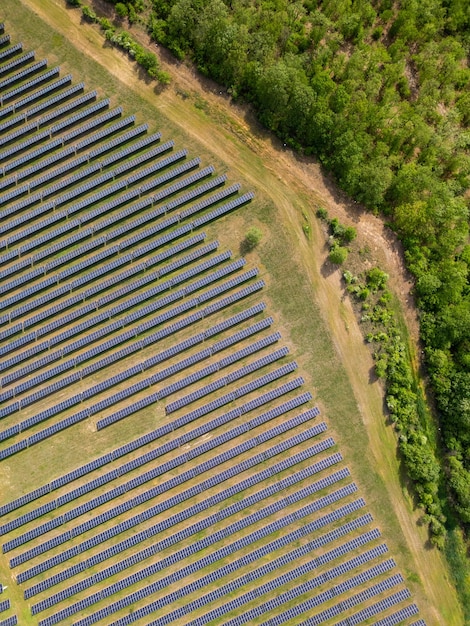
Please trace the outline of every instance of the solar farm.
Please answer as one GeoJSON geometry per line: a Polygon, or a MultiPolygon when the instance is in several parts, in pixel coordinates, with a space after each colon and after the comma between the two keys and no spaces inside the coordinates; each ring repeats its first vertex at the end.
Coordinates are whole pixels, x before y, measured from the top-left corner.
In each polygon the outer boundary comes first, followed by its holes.
{"type": "Polygon", "coordinates": [[[0,472],[22,454],[33,475],[37,458],[45,459],[49,479],[0,504],[2,559],[9,565],[10,579],[1,581],[0,626],[23,624],[113,625],[305,625],[352,626],[358,624],[425,626],[406,583],[317,406],[265,296],[268,278],[237,250],[225,249],[216,238],[255,200],[255,194],[185,149],[102,94],[40,58],[23,43],[10,40],[8,24],[0,26],[0,472]],[[74,470],[62,473],[46,458],[72,455],[74,470]],[[88,441],[101,441],[102,450],[90,460],[88,441]],[[68,449],[70,433],[84,445],[68,449]]]}

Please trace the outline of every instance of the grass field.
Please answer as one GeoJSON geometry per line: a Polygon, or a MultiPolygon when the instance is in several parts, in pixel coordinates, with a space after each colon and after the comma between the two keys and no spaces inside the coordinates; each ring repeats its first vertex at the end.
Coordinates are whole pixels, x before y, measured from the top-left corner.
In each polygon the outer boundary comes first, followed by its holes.
{"type": "MultiPolygon", "coordinates": [[[[283,345],[287,345],[305,381],[328,424],[327,436],[333,436],[378,526],[427,624],[462,624],[454,593],[439,553],[425,549],[425,534],[416,525],[417,517],[405,488],[401,485],[392,432],[384,427],[380,386],[368,384],[369,355],[361,342],[349,304],[340,301],[337,277],[321,275],[324,252],[315,226],[311,243],[301,237],[302,210],[310,211],[321,198],[309,196],[288,172],[276,168],[276,162],[266,160],[261,138],[247,139],[242,126],[210,107],[194,106],[196,95],[182,100],[174,87],[156,96],[153,86],[136,81],[132,64],[114,50],[104,47],[100,34],[88,26],[78,26],[76,13],[65,9],[61,3],[28,0],[23,6],[9,0],[3,6],[3,17],[14,42],[22,40],[37,51],[37,58],[48,57],[50,66],[60,60],[61,74],[71,71],[75,81],[83,80],[89,89],[100,85],[100,94],[111,97],[111,106],[122,105],[126,114],[136,113],[138,123],[149,122],[150,130],[162,130],[163,140],[174,139],[178,149],[187,147],[190,157],[201,156],[202,164],[214,164],[217,175],[229,171],[229,182],[240,181],[244,190],[256,189],[255,202],[205,229],[208,242],[218,238],[221,250],[231,248],[236,258],[246,229],[254,223],[263,230],[263,240],[258,250],[248,255],[248,267],[257,266],[267,285],[261,295],[243,303],[243,308],[262,298],[267,304],[267,313],[276,319],[272,329],[281,331],[283,345]],[[31,8],[40,14],[33,18],[31,8]],[[103,65],[114,70],[108,74],[103,65]]],[[[127,418],[117,426],[94,433],[94,418],[81,423],[28,450],[1,463],[1,505],[104,453],[165,423],[164,410],[160,402],[127,418]]],[[[13,553],[1,557],[0,580],[9,582],[9,593],[22,624],[37,623],[31,616],[7,564],[13,553]]],[[[152,347],[118,362],[120,371],[154,354],[152,347]]],[[[87,378],[86,387],[100,382],[114,374],[113,367],[87,378]]],[[[66,390],[66,395],[85,390],[83,381],[66,390]]],[[[37,413],[36,405],[21,412],[22,419],[37,413]]],[[[196,326],[177,335],[181,340],[198,331],[196,326]]],[[[2,420],[4,428],[15,423],[15,415],[2,420]]],[[[73,597],[73,602],[90,594],[84,590],[73,597]]],[[[164,588],[166,593],[179,588],[179,582],[164,588]]],[[[63,399],[55,396],[46,400],[48,406],[63,399]]],[[[195,540],[203,539],[207,530],[195,536],[195,540]]],[[[207,609],[201,609],[193,615],[204,615],[207,609]]],[[[146,577],[146,584],[160,577],[146,577]]],[[[187,624],[186,617],[176,623],[187,624]]],[[[58,584],[54,592],[66,586],[58,584]]],[[[148,623],[145,617],[136,623],[148,623]]],[[[145,377],[142,373],[133,382],[145,377]]],[[[111,577],[106,584],[118,579],[111,577]]],[[[248,489],[244,496],[254,493],[248,489]]],[[[46,515],[41,521],[53,518],[46,515]]]]}

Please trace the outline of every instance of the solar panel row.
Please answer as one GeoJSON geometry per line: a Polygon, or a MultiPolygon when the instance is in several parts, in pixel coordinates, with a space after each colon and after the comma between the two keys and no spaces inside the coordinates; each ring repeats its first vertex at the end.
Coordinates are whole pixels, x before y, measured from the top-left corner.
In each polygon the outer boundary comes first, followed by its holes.
{"type": "MultiPolygon", "coordinates": [[[[30,550],[15,557],[10,562],[11,568],[68,541],[71,537],[75,537],[126,511],[131,510],[136,506],[144,503],[162,493],[193,478],[195,474],[194,470],[188,470],[122,503],[116,507],[94,517],[66,532],[61,534],[46,542],[35,546],[30,550]]],[[[229,459],[233,458],[257,445],[256,437],[246,442],[228,450],[224,453],[209,460],[204,467],[205,472],[208,468],[208,463],[211,467],[216,467],[229,459]]],[[[138,479],[134,479],[135,486],[138,486],[139,481],[144,482],[173,468],[174,462],[170,461],[151,472],[138,479]]],[[[104,495],[97,498],[93,501],[95,507],[126,492],[130,487],[121,486],[104,495]]],[[[30,539],[32,535],[28,533],[23,536],[19,536],[2,546],[5,553],[30,539]]],[[[298,443],[298,435],[271,449],[271,455],[278,454],[287,444],[289,448],[298,443]]],[[[305,434],[306,439],[313,437],[325,429],[324,424],[309,429],[305,434]]],[[[198,485],[194,493],[199,493],[200,485],[198,485]]],[[[69,512],[68,516],[73,515],[69,512]]]]}
{"type": "MultiPolygon", "coordinates": [[[[69,74],[62,78],[47,85],[45,87],[26,96],[22,99],[0,110],[0,119],[14,112],[16,113],[29,104],[41,98],[49,93],[60,89],[70,83],[73,77],[69,74]]],[[[4,174],[2,167],[0,171],[4,174]]],[[[15,176],[15,181],[17,175],[19,176],[19,173],[15,176]]]]}
{"type": "Polygon", "coordinates": [[[120,121],[112,125],[107,126],[97,133],[92,134],[88,131],[97,126],[102,126],[113,119],[120,116],[122,112],[121,106],[91,120],[85,125],[77,128],[64,135],[59,138],[53,139],[46,144],[10,162],[3,167],[3,173],[5,174],[60,147],[64,148],[49,157],[49,164],[59,161],[76,152],[100,140],[104,137],[134,123],[136,116],[131,116],[120,121]],[[65,144],[82,135],[88,132],[87,137],[76,144],[65,147],[65,144]]]}
{"type": "MultiPolygon", "coordinates": [[[[100,322],[105,321],[110,317],[107,313],[101,313],[88,321],[74,326],[70,329],[56,335],[52,338],[18,354],[14,357],[0,362],[0,370],[7,369],[36,354],[49,349],[76,334],[100,322]]],[[[89,335],[85,336],[80,340],[62,349],[61,357],[70,352],[112,332],[117,329],[129,324],[151,312],[146,306],[139,314],[135,313],[120,320],[112,323],[89,335]]],[[[200,304],[201,296],[187,300],[178,306],[159,315],[138,326],[134,334],[144,332],[200,304]]],[[[238,294],[234,294],[234,302],[262,288],[262,280],[238,294]]],[[[18,345],[36,340],[36,333],[30,333],[22,338],[18,345]]],[[[224,283],[216,291],[212,289],[209,295],[214,297],[226,289],[224,283]]],[[[219,305],[215,302],[214,306],[216,311],[219,305]]],[[[208,308],[207,313],[212,314],[212,309],[208,308]]],[[[242,275],[242,283],[247,278],[242,275]]],[[[231,303],[228,301],[222,308],[231,303]]]]}
{"type": "MultiPolygon", "coordinates": [[[[8,512],[14,510],[52,490],[56,489],[97,468],[108,462],[112,459],[116,459],[144,445],[153,439],[148,437],[153,434],[148,434],[143,437],[129,443],[113,452],[111,457],[107,455],[79,468],[73,472],[57,479],[51,483],[26,495],[21,498],[1,507],[0,508],[0,516],[8,512]]],[[[241,312],[236,315],[229,318],[207,330],[208,336],[221,332],[261,312],[265,307],[264,303],[260,303],[241,312]]],[[[171,334],[182,327],[181,322],[172,325],[158,333],[159,337],[162,338],[171,334]]],[[[158,430],[154,432],[154,438],[158,438],[160,434],[158,430]]],[[[289,401],[293,408],[298,405],[293,401],[289,401]]],[[[194,319],[201,319],[202,315],[198,314],[194,319]]],[[[303,394],[306,397],[310,398],[310,394],[303,394]]],[[[193,321],[187,317],[189,324],[193,321]]]]}
{"type": "MultiPolygon", "coordinates": [[[[338,623],[342,626],[347,622],[347,626],[353,626],[360,623],[397,604],[409,598],[410,596],[408,589],[404,589],[396,593],[383,599],[376,603],[365,608],[359,612],[349,617],[345,621],[338,623]]],[[[305,623],[310,624],[321,623],[317,621],[311,621],[316,618],[311,618],[305,623]]],[[[413,612],[409,615],[412,616],[413,612]]]]}
{"type": "MultiPolygon", "coordinates": [[[[287,499],[282,499],[241,519],[221,530],[213,533],[207,537],[181,550],[171,557],[164,559],[140,572],[140,576],[134,573],[135,582],[169,565],[173,565],[177,554],[179,559],[184,558],[189,554],[193,554],[220,540],[224,540],[232,534],[238,532],[256,522],[285,508],[288,504],[287,499]]],[[[239,549],[261,539],[271,533],[278,531],[292,522],[292,513],[271,523],[266,526],[255,531],[232,544],[225,545],[214,553],[202,558],[199,562],[199,568],[205,567],[211,563],[227,556],[239,549]]],[[[147,597],[159,589],[153,584],[132,594],[105,608],[108,615],[113,613],[143,597],[147,597]]],[[[129,615],[131,622],[151,613],[159,606],[159,600],[141,609],[137,609],[129,615]]],[[[83,626],[95,623],[102,617],[102,610],[77,622],[75,626],[83,626]]],[[[340,499],[346,495],[347,489],[342,488],[331,494],[332,498],[340,499]]],[[[317,511],[326,506],[325,499],[321,498],[313,503],[317,511]]],[[[315,493],[317,487],[315,483],[310,486],[310,494],[315,493]]],[[[118,620],[115,624],[120,624],[122,620],[118,620]]],[[[44,626],[54,622],[45,622],[44,626]]],[[[82,603],[78,603],[74,607],[82,603]]]]}
{"type": "MultiPolygon", "coordinates": [[[[288,504],[287,499],[281,499],[233,523],[227,527],[212,533],[208,536],[182,549],[177,553],[133,574],[118,585],[112,585],[101,592],[88,597],[44,620],[45,625],[56,623],[65,616],[73,614],[113,593],[144,579],[183,558],[190,554],[194,554],[221,540],[225,540],[233,534],[285,508],[288,504]]],[[[280,519],[272,523],[263,529],[256,531],[244,539],[233,544],[227,544],[216,552],[200,560],[198,569],[227,556],[241,547],[240,543],[244,546],[261,538],[275,529],[277,530],[287,523],[283,517],[283,525],[280,519]]],[[[136,601],[150,595],[161,587],[160,581],[144,588],[122,599],[117,603],[106,607],[108,616],[124,606],[128,606],[136,601]]],[[[256,493],[253,496],[232,506],[231,510],[242,510],[252,502],[256,500],[256,493]]],[[[87,623],[94,623],[100,619],[100,611],[85,618],[87,623]]],[[[309,495],[314,494],[318,489],[318,485],[314,483],[308,487],[309,495]]],[[[321,499],[316,501],[317,506],[322,507],[321,499]]],[[[336,494],[340,497],[340,490],[336,494]]],[[[273,492],[268,489],[269,493],[273,492]]]]}
{"type": "Polygon", "coordinates": [[[10,600],[8,599],[4,601],[0,601],[0,612],[3,612],[9,609],[10,607],[10,600]]]}
{"type": "MultiPolygon", "coordinates": [[[[109,100],[104,100],[92,106],[82,110],[78,113],[62,120],[56,125],[20,144],[15,145],[0,154],[0,159],[9,157],[18,152],[35,144],[46,138],[49,139],[53,134],[90,116],[109,105],[109,100]]],[[[12,132],[3,136],[0,142],[1,145],[10,143],[18,138],[31,132],[37,131],[43,126],[49,123],[54,119],[83,106],[91,100],[96,98],[97,92],[95,91],[84,95],[77,99],[69,102],[62,108],[54,109],[54,111],[30,124],[24,125],[12,132]]],[[[23,114],[26,118],[27,113],[23,114]]]]}
{"type": "MultiPolygon", "coordinates": [[[[19,95],[41,84],[50,80],[58,75],[60,71],[59,66],[44,73],[40,74],[33,79],[10,91],[5,93],[0,96],[0,101],[2,105],[6,102],[15,98],[19,95]]],[[[38,71],[47,67],[47,60],[44,61],[29,67],[34,67],[34,71],[38,71]]],[[[4,172],[7,171],[5,165],[4,172]]]]}
{"type": "MultiPolygon", "coordinates": [[[[211,486],[217,485],[228,478],[254,466],[264,460],[263,455],[257,455],[229,469],[215,474],[211,478],[200,483],[197,487],[193,487],[172,497],[165,503],[154,506],[138,515],[84,542],[73,548],[69,549],[26,571],[21,573],[17,577],[18,581],[23,582],[44,571],[69,559],[73,556],[101,543],[112,537],[126,531],[142,522],[150,519],[157,514],[178,504],[198,493],[202,493],[211,486]]],[[[275,466],[272,470],[268,470],[268,474],[274,474],[282,469],[287,468],[300,461],[310,457],[330,447],[335,443],[330,439],[319,443],[300,454],[292,457],[275,466]]],[[[118,552],[125,550],[130,545],[124,541],[116,547],[107,550],[93,558],[94,565],[118,552]]],[[[135,536],[135,544],[157,533],[160,526],[156,525],[135,536]]],[[[194,508],[189,508],[187,513],[189,517],[199,510],[204,510],[204,506],[199,504],[194,508]]],[[[67,570],[66,578],[72,575],[83,566],[77,565],[67,570]]],[[[206,503],[209,507],[218,500],[219,496],[215,495],[206,503]]],[[[319,429],[311,429],[311,435],[315,437],[319,429]]],[[[56,584],[57,579],[53,577],[51,584],[56,584]]],[[[264,470],[261,480],[266,477],[266,470],[264,470]]],[[[175,517],[173,523],[178,523],[179,517],[175,517]]],[[[132,562],[137,562],[135,553],[132,562]]],[[[245,489],[245,484],[242,484],[241,488],[245,489]]],[[[145,557],[149,555],[144,551],[145,557]]],[[[220,498],[226,498],[220,494],[220,498]]]]}
{"type": "MultiPolygon", "coordinates": [[[[63,362],[57,367],[47,370],[10,390],[0,394],[0,401],[7,399],[25,391],[69,369],[73,368],[95,356],[129,339],[133,339],[138,333],[138,328],[114,337],[107,342],[80,354],[72,359],[63,362]]],[[[81,370],[81,376],[84,377],[133,352],[140,350],[143,346],[142,341],[138,341],[115,353],[81,370]]],[[[44,364],[36,360],[33,364],[2,378],[2,384],[6,384],[25,375],[44,364]]],[[[83,347],[88,343],[87,337],[66,348],[68,353],[79,347],[83,347]]],[[[48,355],[49,362],[65,357],[63,349],[48,355]]],[[[97,309],[91,302],[90,304],[82,308],[89,312],[97,309]]],[[[154,334],[145,339],[146,346],[154,343],[154,334]]],[[[204,247],[198,250],[202,255],[206,252],[204,247]]],[[[44,395],[51,393],[44,387],[44,395]]]]}
{"type": "MultiPolygon", "coordinates": [[[[0,89],[2,92],[5,88],[23,80],[29,76],[47,67],[47,58],[41,61],[29,66],[22,70],[0,81],[0,89]]],[[[3,106],[3,96],[0,96],[0,101],[3,106]]]]}
{"type": "MultiPolygon", "coordinates": [[[[266,471],[260,474],[253,476],[239,484],[226,490],[220,494],[194,506],[184,512],[175,515],[171,518],[149,530],[139,533],[141,541],[157,533],[157,527],[161,526],[166,530],[173,525],[192,516],[196,512],[200,512],[210,507],[216,502],[221,502],[226,498],[242,491],[247,487],[262,481],[265,477],[266,471]]],[[[54,596],[33,606],[33,613],[39,612],[86,588],[92,587],[97,581],[97,575],[94,575],[67,589],[63,590],[54,596]]],[[[165,546],[171,545],[203,529],[211,526],[215,520],[220,521],[220,517],[217,513],[195,524],[173,536],[168,536],[165,540],[165,546]]],[[[99,574],[99,579],[102,580],[129,566],[129,558],[126,563],[122,562],[117,571],[115,565],[99,574]]],[[[107,551],[114,555],[130,546],[129,540],[125,540],[119,547],[115,546],[107,551]]],[[[272,488],[270,487],[256,494],[256,501],[260,501],[272,494],[272,488]]],[[[304,472],[299,472],[288,480],[289,485],[294,484],[305,477],[304,472]]],[[[223,518],[232,514],[232,509],[240,510],[240,503],[224,512],[223,518]]],[[[310,474],[317,472],[325,468],[325,464],[317,464],[310,474]]],[[[252,499],[248,499],[243,505],[243,509],[252,503],[252,499]]],[[[281,480],[278,485],[277,490],[283,489],[285,485],[281,480]]],[[[134,565],[137,561],[135,555],[130,559],[134,565]]],[[[241,463],[238,472],[243,470],[245,465],[241,463]]],[[[35,587],[45,588],[43,582],[35,587]]],[[[134,539],[131,545],[135,546],[138,540],[134,539]]],[[[65,580],[64,574],[58,576],[61,580],[65,580]]],[[[34,594],[29,592],[28,597],[34,594]]],[[[52,586],[49,581],[48,586],[52,586]]]]}
{"type": "MultiPolygon", "coordinates": [[[[213,392],[226,386],[232,382],[271,363],[272,363],[288,354],[288,349],[284,348],[262,358],[232,372],[228,375],[194,391],[187,395],[179,398],[165,407],[167,414],[179,409],[213,392]]],[[[280,339],[280,335],[276,333],[239,351],[220,361],[214,363],[207,367],[195,372],[189,376],[163,389],[159,392],[159,396],[165,397],[182,389],[190,384],[192,384],[211,374],[216,372],[234,362],[251,354],[250,347],[254,352],[263,348],[280,339]]]]}
{"type": "MultiPolygon", "coordinates": [[[[3,64],[0,68],[0,75],[7,74],[12,71],[16,68],[29,62],[35,59],[35,51],[31,51],[26,53],[7,63],[3,64]]],[[[14,55],[22,49],[22,43],[15,45],[0,53],[0,62],[7,58],[14,55]]]]}
{"type": "MultiPolygon", "coordinates": [[[[87,412],[80,412],[80,413],[65,419],[42,431],[29,438],[0,451],[0,458],[7,458],[21,450],[38,442],[57,432],[69,427],[70,425],[88,417],[87,412]]],[[[178,314],[183,311],[191,307],[206,301],[251,278],[256,275],[256,269],[255,271],[247,272],[212,289],[191,301],[188,301],[179,307],[167,312],[164,319],[170,319],[172,315],[178,314]]],[[[224,307],[232,302],[247,296],[262,288],[264,285],[263,281],[259,281],[224,299],[224,307]]],[[[38,419],[42,421],[56,414],[78,402],[79,396],[75,396],[67,401],[53,407],[40,414],[40,417],[35,416],[34,420],[38,419]]],[[[19,406],[12,404],[7,411],[13,411],[18,410],[19,406]]],[[[9,437],[12,435],[13,431],[7,431],[4,436],[9,437]]],[[[300,379],[294,383],[302,384],[304,380],[300,379]]],[[[154,307],[150,306],[144,307],[149,311],[154,307]]],[[[26,422],[29,428],[32,422],[26,422]]],[[[265,378],[263,384],[269,381],[265,378]]],[[[0,410],[5,414],[5,409],[0,410]]],[[[253,399],[252,404],[257,402],[253,399]]],[[[213,410],[211,406],[209,410],[213,410]]]]}
{"type": "MultiPolygon", "coordinates": [[[[175,610],[153,622],[149,626],[168,624],[178,618],[182,618],[192,611],[218,599],[227,596],[237,589],[247,584],[253,585],[253,581],[290,563],[316,549],[338,539],[370,522],[372,518],[370,515],[365,515],[341,526],[332,531],[318,537],[304,546],[294,549],[289,552],[283,551],[282,556],[270,560],[264,565],[252,570],[243,576],[200,597],[196,600],[175,610]]],[[[266,544],[234,561],[227,565],[223,566],[195,581],[179,588],[178,592],[180,597],[204,588],[208,584],[227,575],[232,575],[238,569],[255,563],[275,551],[288,546],[313,530],[317,530],[331,523],[332,518],[330,514],[317,519],[266,544]]],[[[350,507],[346,506],[334,512],[338,515],[333,519],[338,520],[346,514],[350,513],[350,507]]]]}
{"type": "MultiPolygon", "coordinates": [[[[148,175],[184,158],[185,151],[181,151],[171,156],[159,161],[135,174],[131,177],[116,183],[108,187],[104,187],[98,192],[63,211],[57,212],[56,216],[53,221],[64,220],[74,213],[101,200],[106,197],[126,188],[131,183],[130,178],[140,179],[148,175]]],[[[99,185],[114,178],[114,172],[107,172],[70,192],[51,203],[49,208],[58,205],[99,185]]],[[[31,227],[13,235],[0,243],[1,248],[10,246],[34,233],[51,225],[51,218],[47,218],[41,222],[35,224],[35,231],[31,227]]],[[[31,250],[58,236],[64,232],[62,226],[60,228],[49,232],[45,235],[29,242],[27,248],[23,247],[17,251],[18,255],[31,250]]],[[[187,169],[191,169],[199,164],[199,159],[187,163],[184,168],[179,167],[169,171],[166,175],[167,178],[177,177],[187,169]]],[[[68,229],[76,228],[90,219],[89,214],[72,221],[68,229]]],[[[120,202],[115,200],[113,206],[116,206],[130,198],[128,193],[120,198],[120,202]]],[[[30,201],[28,198],[18,204],[17,207],[21,207],[30,201]]],[[[140,190],[136,189],[131,195],[136,196],[140,195],[140,190]]],[[[94,211],[92,217],[97,217],[94,211]]],[[[123,250],[128,245],[122,245],[123,250]]]]}
{"type": "MultiPolygon", "coordinates": [[[[166,530],[172,526],[201,512],[248,488],[260,483],[268,477],[273,476],[279,471],[293,466],[301,460],[305,460],[305,456],[300,453],[289,458],[287,463],[277,464],[256,474],[252,475],[238,483],[170,517],[167,521],[159,523],[134,535],[103,551],[35,585],[25,592],[25,597],[30,597],[46,589],[110,558],[142,542],[155,535],[161,530],[166,530]]],[[[218,514],[207,517],[202,526],[199,522],[172,536],[171,542],[167,539],[154,545],[151,552],[154,553],[162,547],[166,547],[210,525],[219,518],[218,514]]],[[[310,474],[321,471],[341,460],[341,456],[336,454],[311,466],[310,474]]],[[[131,565],[146,559],[149,555],[147,549],[139,553],[134,553],[119,564],[120,571],[131,565]]],[[[243,462],[230,469],[230,477],[245,470],[247,464],[243,462]]],[[[319,453],[323,448],[317,444],[308,449],[309,459],[319,453]]],[[[115,565],[99,574],[100,580],[109,572],[115,572],[115,565]]],[[[322,523],[319,519],[315,523],[315,529],[322,527],[322,523]]],[[[299,532],[305,534],[309,532],[306,526],[299,532]]],[[[122,532],[123,524],[116,526],[117,531],[122,532]]],[[[335,536],[341,536],[340,530],[335,530],[335,536]]],[[[96,545],[100,536],[99,534],[93,544],[96,545]]],[[[191,497],[192,490],[188,490],[188,497],[191,497]]],[[[127,523],[125,527],[128,531],[131,526],[127,523]]],[[[334,519],[340,519],[339,513],[334,519]]],[[[97,575],[91,577],[97,581],[97,575]]],[[[299,531],[295,531],[296,539],[299,531]]],[[[366,516],[368,522],[371,516],[366,516]]],[[[251,466],[257,464],[255,460],[251,466]]],[[[183,500],[182,496],[176,500],[183,500]]],[[[228,510],[226,516],[231,515],[228,510]]],[[[147,513],[146,520],[150,517],[147,513]]]]}
{"type": "MultiPolygon", "coordinates": [[[[5,50],[0,51],[0,62],[3,62],[2,63],[8,58],[22,51],[23,44],[21,42],[11,46],[5,50]]],[[[2,66],[2,71],[3,69],[6,66],[2,66]]]]}
{"type": "MultiPolygon", "coordinates": [[[[311,610],[334,597],[330,589],[310,599],[303,602],[299,605],[272,618],[264,624],[275,625],[283,624],[286,621],[303,613],[311,610]]],[[[399,583],[401,578],[396,575],[389,578],[369,588],[366,592],[362,592],[351,597],[359,599],[368,594],[372,596],[394,586],[399,583]]],[[[345,610],[343,603],[339,603],[330,607],[321,613],[314,616],[304,623],[308,623],[319,624],[339,614],[345,610]]],[[[347,587],[351,589],[365,581],[370,580],[383,573],[381,565],[370,568],[364,572],[361,577],[354,577],[346,581],[347,587]]],[[[240,621],[231,620],[230,624],[244,623],[240,621]]],[[[349,624],[348,620],[344,620],[341,624],[349,624]]],[[[279,603],[275,601],[268,604],[275,605],[279,603]]]]}
{"type": "MultiPolygon", "coordinates": [[[[76,153],[76,146],[71,145],[61,151],[52,155],[28,168],[24,169],[17,175],[19,180],[26,178],[38,173],[44,169],[49,168],[45,174],[29,183],[31,189],[44,184],[49,181],[70,171],[68,164],[52,169],[51,166],[55,163],[71,155],[76,153]]],[[[147,131],[149,125],[143,124],[103,144],[91,151],[77,156],[74,162],[77,166],[93,159],[100,154],[106,152],[123,143],[147,131]]],[[[96,135],[92,135],[92,139],[98,140],[113,134],[133,123],[135,116],[131,116],[106,127],[98,134],[102,136],[96,139],[96,135]]],[[[74,87],[64,93],[67,97],[80,86],[83,88],[83,82],[79,85],[74,87]]]]}

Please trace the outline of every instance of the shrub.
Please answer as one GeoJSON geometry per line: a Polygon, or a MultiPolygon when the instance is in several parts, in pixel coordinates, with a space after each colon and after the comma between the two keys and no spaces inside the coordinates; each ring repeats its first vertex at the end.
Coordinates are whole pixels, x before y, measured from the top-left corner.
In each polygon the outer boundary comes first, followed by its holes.
{"type": "Polygon", "coordinates": [[[384,272],[378,268],[374,267],[367,272],[367,283],[371,289],[375,292],[384,288],[388,280],[389,276],[384,272]]]}
{"type": "Polygon", "coordinates": [[[251,227],[247,232],[245,236],[244,243],[247,250],[253,250],[259,243],[261,241],[262,235],[261,231],[255,227],[251,227]]]}
{"type": "Polygon", "coordinates": [[[96,22],[98,18],[97,17],[96,13],[88,6],[83,4],[82,9],[82,13],[84,17],[87,21],[94,22],[96,22]]]}
{"type": "Polygon", "coordinates": [[[128,16],[128,9],[126,5],[120,2],[116,4],[115,9],[118,16],[122,19],[128,16]]]}
{"type": "Polygon", "coordinates": [[[348,255],[348,250],[342,246],[336,245],[331,250],[329,256],[329,261],[335,265],[339,265],[343,264],[346,260],[348,255]]]}
{"type": "Polygon", "coordinates": [[[349,226],[344,229],[343,237],[343,241],[347,243],[351,242],[356,238],[357,234],[356,230],[353,226],[349,226]]]}
{"type": "Polygon", "coordinates": [[[317,209],[316,214],[316,215],[319,219],[326,220],[328,219],[328,214],[325,208],[320,207],[320,208],[317,209]]]}

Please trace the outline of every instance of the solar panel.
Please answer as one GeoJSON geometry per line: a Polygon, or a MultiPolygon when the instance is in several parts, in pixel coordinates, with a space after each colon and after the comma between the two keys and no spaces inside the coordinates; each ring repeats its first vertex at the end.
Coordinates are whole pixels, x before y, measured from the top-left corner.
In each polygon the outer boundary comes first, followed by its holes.
{"type": "MultiPolygon", "coordinates": [[[[20,71],[0,81],[0,90],[3,90],[7,87],[21,81],[26,78],[30,75],[35,73],[47,67],[47,60],[45,59],[41,61],[31,65],[20,71]]],[[[1,101],[3,105],[4,100],[4,96],[2,94],[1,101]]]]}
{"type": "MultiPolygon", "coordinates": [[[[20,42],[6,49],[1,52],[0,53],[0,61],[3,63],[5,59],[6,59],[22,51],[22,46],[24,45],[20,42]]],[[[1,30],[0,32],[3,32],[4,28],[3,29],[3,24],[1,24],[1,30]]]]}
{"type": "MultiPolygon", "coordinates": [[[[19,67],[35,59],[35,53],[33,50],[18,57],[7,63],[3,64],[0,68],[0,75],[7,74],[19,67]]],[[[22,43],[15,45],[0,53],[0,62],[7,58],[14,55],[22,49],[22,43]]]]}
{"type": "MultiPolygon", "coordinates": [[[[210,482],[212,484],[216,484],[224,479],[224,474],[220,474],[215,477],[215,483],[213,478],[211,481],[206,481],[202,484],[201,491],[206,489],[205,484],[210,482]]],[[[98,535],[95,539],[92,544],[90,544],[90,539],[86,545],[96,545],[105,539],[105,537],[101,537],[98,535]]],[[[76,553],[69,550],[62,554],[62,558],[65,560],[76,553]]],[[[43,566],[46,570],[47,569],[52,566],[52,563],[56,563],[58,561],[50,560],[49,559],[49,563],[47,560],[43,566]]],[[[158,507],[152,507],[151,511],[151,515],[155,515],[162,508],[157,506],[158,507]]],[[[20,574],[22,581],[26,580],[30,577],[27,571],[26,573],[20,574]]],[[[298,462],[298,456],[293,456],[291,461],[292,465],[298,462]]],[[[135,520],[134,525],[141,522],[141,518],[139,515],[135,520]]],[[[36,574],[39,571],[44,571],[44,569],[38,569],[37,565],[33,570],[36,574]]],[[[239,471],[244,471],[244,465],[239,463],[239,471]]],[[[142,541],[146,537],[149,531],[145,531],[142,538],[139,540],[142,541]]],[[[264,458],[261,454],[260,457],[256,462],[264,462],[264,458]]],[[[227,509],[225,514],[229,515],[232,513],[232,509],[227,509]]],[[[216,500],[212,498],[209,505],[213,504],[216,500]]],[[[264,474],[260,475],[260,480],[264,480],[264,474]]],[[[130,527],[129,524],[128,523],[125,527],[127,531],[130,527]]],[[[123,529],[119,530],[120,524],[117,528],[118,532],[122,532],[123,529]]],[[[169,503],[170,507],[173,500],[170,500],[169,503]]],[[[313,485],[312,490],[314,490],[317,488],[313,485]]],[[[209,523],[212,524],[213,522],[209,520],[209,523]]],[[[189,515],[193,514],[191,510],[189,515]]],[[[221,496],[223,500],[225,496],[221,496]]],[[[220,514],[216,514],[218,518],[220,514]]],[[[240,505],[235,505],[238,506],[240,505]]]]}

